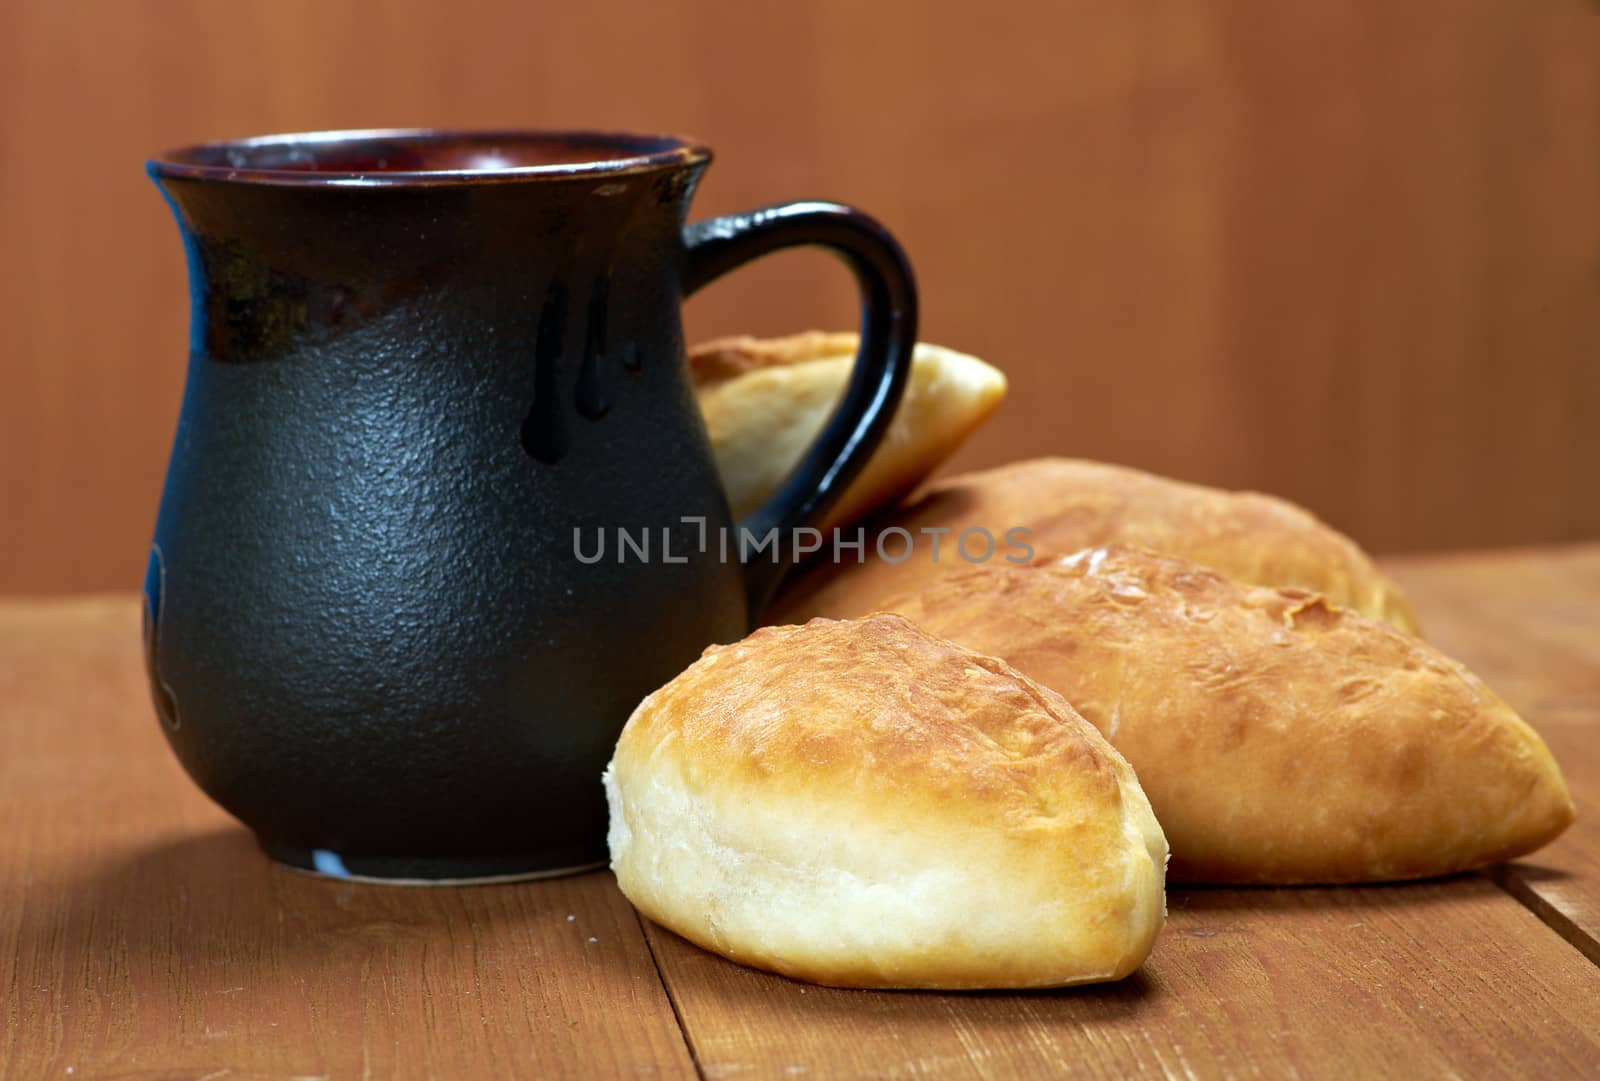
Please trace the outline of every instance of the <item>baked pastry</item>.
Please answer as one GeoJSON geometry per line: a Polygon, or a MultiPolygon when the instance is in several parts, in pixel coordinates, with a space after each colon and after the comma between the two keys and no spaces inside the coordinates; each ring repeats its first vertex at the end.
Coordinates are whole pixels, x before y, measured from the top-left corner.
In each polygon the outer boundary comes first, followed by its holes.
{"type": "MultiPolygon", "coordinates": [[[[717,463],[735,518],[742,519],[761,505],[783,483],[822,428],[843,393],[852,369],[859,340],[857,334],[813,332],[766,341],[744,336],[713,341],[689,350],[689,364],[717,463]]],[[[858,477],[846,489],[819,528],[856,521],[876,508],[902,499],[998,407],[1007,390],[1004,374],[976,358],[924,342],[914,348],[909,381],[888,432],[858,477]]]]}
{"type": "Polygon", "coordinates": [[[1172,846],[1174,881],[1290,884],[1391,880],[1445,874],[1519,856],[1549,842],[1573,820],[1575,809],[1557,765],[1537,734],[1471,673],[1427,644],[1332,604],[1318,593],[1244,586],[1198,566],[1129,547],[1111,545],[1037,567],[985,566],[951,574],[887,605],[936,634],[1003,659],[1070,700],[1133,764],[1172,846]]]}
{"type": "Polygon", "coordinates": [[[1248,584],[1315,589],[1335,604],[1387,622],[1408,633],[1417,633],[1416,622],[1405,596],[1354,543],[1290,502],[1254,492],[1230,492],[1168,479],[1134,469],[1090,461],[1046,457],[936,481],[922,496],[869,526],[863,563],[847,550],[839,563],[822,554],[791,582],[772,607],[770,622],[796,622],[815,616],[846,618],[878,610],[887,597],[912,592],[951,572],[968,569],[976,559],[988,564],[1023,563],[1062,556],[1096,545],[1125,542],[1205,565],[1248,584]],[[903,538],[883,536],[891,561],[875,556],[875,539],[891,529],[901,529],[916,547],[902,560],[903,538]],[[965,540],[965,558],[957,546],[968,530],[987,531],[994,549],[983,559],[988,543],[980,531],[965,540]]]}
{"type": "Polygon", "coordinates": [[[732,645],[712,647],[680,676],[644,700],[627,723],[604,778],[610,805],[611,862],[621,890],[644,915],[707,949],[742,963],[821,983],[850,987],[967,989],[1043,987],[1121,978],[1142,964],[1163,921],[1165,841],[1131,768],[1063,699],[1000,662],[937,639],[896,616],[763,629],[732,645]]]}

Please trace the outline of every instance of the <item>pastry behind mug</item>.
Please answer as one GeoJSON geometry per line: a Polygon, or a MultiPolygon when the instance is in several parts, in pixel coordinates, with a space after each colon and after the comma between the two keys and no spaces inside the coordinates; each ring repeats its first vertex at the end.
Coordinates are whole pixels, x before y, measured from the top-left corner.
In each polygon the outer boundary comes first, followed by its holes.
{"type": "Polygon", "coordinates": [[[896,616],[761,629],[739,643],[709,648],[700,660],[641,704],[626,725],[604,779],[610,804],[612,862],[620,888],[644,915],[707,949],[742,963],[821,983],[851,987],[968,989],[1044,987],[1121,978],[1142,964],[1163,921],[1166,842],[1131,767],[1067,702],[1000,662],[937,639],[896,616]]]}
{"type": "MultiPolygon", "coordinates": [[[[735,518],[744,518],[781,486],[828,419],[848,383],[859,343],[858,334],[813,331],[784,338],[760,339],[744,336],[707,342],[689,350],[689,366],[718,467],[735,518]]],[[[818,525],[824,531],[853,521],[906,495],[958,447],[1000,404],[1008,387],[1003,373],[976,358],[926,342],[915,346],[909,380],[888,432],[862,471],[818,525]]]]}

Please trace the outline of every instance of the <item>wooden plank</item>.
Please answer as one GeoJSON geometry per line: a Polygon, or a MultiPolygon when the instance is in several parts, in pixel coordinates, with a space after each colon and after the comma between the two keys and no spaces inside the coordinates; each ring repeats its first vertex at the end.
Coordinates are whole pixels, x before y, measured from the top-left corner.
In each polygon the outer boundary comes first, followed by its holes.
{"type": "Polygon", "coordinates": [[[0,1072],[5,1077],[239,1078],[264,1077],[693,1077],[695,1072],[635,916],[607,873],[502,887],[407,889],[336,883],[271,866],[245,831],[200,795],[167,751],[149,705],[138,654],[138,613],[130,599],[0,606],[0,1072]]]}
{"type": "Polygon", "coordinates": [[[1595,742],[1600,736],[1600,544],[1549,549],[1391,560],[1386,564],[1412,595],[1430,639],[1475,670],[1542,733],[1561,765],[1578,806],[1579,819],[1558,841],[1525,859],[1495,870],[1495,879],[1595,962],[1600,964],[1600,752],[1595,742]]]}
{"type": "Polygon", "coordinates": [[[1183,890],[1170,895],[1170,921],[1145,969],[1120,984],[1047,993],[957,995],[847,991],[806,985],[726,962],[653,925],[646,929],[702,1071],[707,1078],[1216,1077],[1390,1077],[1582,1076],[1600,1051],[1600,971],[1484,877],[1470,876],[1439,883],[1337,890],[1183,890]]]}
{"type": "MultiPolygon", "coordinates": [[[[485,890],[392,890],[324,882],[276,869],[180,774],[150,720],[137,656],[136,609],[126,600],[0,605],[0,1075],[21,1076],[220,1077],[603,1075],[692,1076],[694,1071],[633,915],[605,875],[485,890]]],[[[1184,891],[1172,895],[1172,920],[1146,970],[1117,986],[1028,995],[871,994],[811,987],[731,965],[652,927],[649,938],[704,1077],[1173,1076],[1232,1074],[1332,1076],[1580,1074],[1593,1062],[1600,1022],[1600,972],[1486,877],[1366,890],[1184,891]]],[[[1551,738],[1590,822],[1598,780],[1585,734],[1594,730],[1593,600],[1600,592],[1600,546],[1583,550],[1396,563],[1439,643],[1476,666],[1551,738]]],[[[1577,929],[1593,928],[1594,862],[1579,830],[1501,877],[1577,929]]]]}

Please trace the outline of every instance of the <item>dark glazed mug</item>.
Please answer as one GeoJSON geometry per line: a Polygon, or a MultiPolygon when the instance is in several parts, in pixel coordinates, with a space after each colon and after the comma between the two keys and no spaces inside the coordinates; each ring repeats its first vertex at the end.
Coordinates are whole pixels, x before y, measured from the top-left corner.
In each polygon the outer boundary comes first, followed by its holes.
{"type": "Polygon", "coordinates": [[[177,215],[188,259],[193,313],[187,381],[147,576],[145,641],[152,692],[168,740],[199,787],[256,832],[268,854],[290,865],[345,876],[432,881],[557,873],[605,861],[605,807],[599,776],[631,708],[712,644],[745,634],[785,568],[769,548],[744,565],[722,559],[713,538],[732,524],[685,368],[681,300],[740,264],[777,249],[816,244],[839,254],[858,278],[863,302],[862,348],[842,403],[786,485],[744,525],[757,537],[814,523],[858,471],[883,434],[904,386],[917,325],[913,278],[898,244],[869,217],[834,203],[795,203],[684,227],[688,204],[710,153],[682,139],[589,133],[378,131],[277,136],[173,150],[147,166],[177,215]],[[577,558],[576,537],[621,529],[660,541],[652,560],[627,549],[594,564],[577,558]]]}

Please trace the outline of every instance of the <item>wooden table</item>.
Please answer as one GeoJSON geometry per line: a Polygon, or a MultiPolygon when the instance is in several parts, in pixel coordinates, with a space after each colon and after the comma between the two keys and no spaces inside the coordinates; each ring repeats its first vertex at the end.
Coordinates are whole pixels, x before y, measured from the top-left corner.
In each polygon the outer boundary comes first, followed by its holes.
{"type": "Polygon", "coordinates": [[[0,1069],[3,1078],[455,1078],[548,1077],[863,1078],[1058,1076],[1566,1077],[1600,1072],[1600,637],[1600,545],[1396,561],[1390,566],[1412,592],[1433,640],[1474,667],[1544,733],[1563,764],[1580,806],[1579,824],[1535,858],[1485,874],[1413,885],[1343,889],[1171,891],[1169,924],[1144,970],[1116,986],[1030,994],[881,994],[824,989],[733,966],[639,920],[606,873],[514,886],[412,890],[323,881],[271,866],[244,830],[199,795],[165,747],[150,711],[139,654],[137,605],[128,597],[0,603],[0,1069]]]}

